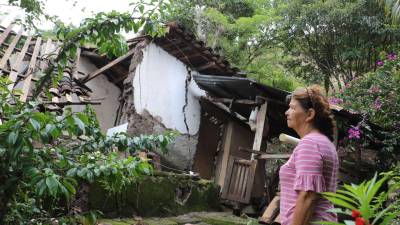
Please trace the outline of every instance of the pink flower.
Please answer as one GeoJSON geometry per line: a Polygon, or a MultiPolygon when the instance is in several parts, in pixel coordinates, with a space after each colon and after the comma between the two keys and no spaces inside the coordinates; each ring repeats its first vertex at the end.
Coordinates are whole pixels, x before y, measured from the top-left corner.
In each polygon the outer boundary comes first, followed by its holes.
{"type": "Polygon", "coordinates": [[[333,97],[332,97],[328,99],[329,104],[334,105],[339,105],[344,102],[343,101],[343,100],[339,98],[333,97]]]}
{"type": "Polygon", "coordinates": [[[376,110],[377,110],[381,109],[382,105],[382,102],[379,97],[377,98],[376,99],[374,103],[374,106],[376,110]]]}
{"type": "Polygon", "coordinates": [[[384,64],[385,63],[381,60],[377,60],[376,65],[379,66],[383,66],[384,64]]]}
{"type": "Polygon", "coordinates": [[[387,56],[387,59],[391,61],[394,61],[397,57],[397,55],[396,54],[392,52],[393,53],[389,53],[387,56]]]}
{"type": "Polygon", "coordinates": [[[361,132],[358,126],[351,126],[351,128],[349,128],[348,133],[348,138],[351,139],[360,139],[361,132]]]}

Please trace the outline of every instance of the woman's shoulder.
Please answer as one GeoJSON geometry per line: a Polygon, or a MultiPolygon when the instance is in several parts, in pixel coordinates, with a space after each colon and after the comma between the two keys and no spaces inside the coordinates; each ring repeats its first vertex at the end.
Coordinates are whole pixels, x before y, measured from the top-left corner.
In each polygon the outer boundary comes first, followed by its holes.
{"type": "Polygon", "coordinates": [[[317,132],[313,132],[304,136],[301,140],[302,141],[307,142],[311,142],[316,144],[322,142],[331,142],[328,137],[327,137],[323,134],[317,132]]]}
{"type": "Polygon", "coordinates": [[[299,144],[305,145],[303,144],[315,146],[314,147],[314,149],[315,149],[323,154],[331,154],[334,152],[336,152],[336,148],[334,144],[329,139],[329,138],[324,135],[320,133],[310,133],[302,138],[299,144]]]}
{"type": "Polygon", "coordinates": [[[329,140],[329,138],[322,134],[320,133],[314,132],[308,134],[301,139],[299,143],[300,146],[312,146],[317,149],[320,149],[321,147],[325,149],[328,148],[330,149],[335,148],[333,143],[329,140]]]}

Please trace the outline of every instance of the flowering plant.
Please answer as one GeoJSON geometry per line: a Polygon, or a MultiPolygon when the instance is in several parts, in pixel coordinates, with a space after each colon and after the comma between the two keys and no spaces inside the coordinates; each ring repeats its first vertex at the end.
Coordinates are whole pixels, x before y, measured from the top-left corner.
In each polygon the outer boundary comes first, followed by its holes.
{"type": "Polygon", "coordinates": [[[393,165],[396,161],[396,156],[399,152],[400,140],[400,58],[393,52],[387,53],[381,53],[380,59],[376,63],[376,70],[361,76],[357,77],[350,82],[346,84],[346,88],[341,90],[330,102],[340,106],[349,111],[357,112],[363,116],[363,121],[352,126],[346,125],[347,137],[342,142],[348,144],[348,147],[356,149],[368,146],[372,143],[374,147],[379,149],[378,157],[379,161],[378,165],[382,168],[387,168],[393,165]]]}
{"type": "Polygon", "coordinates": [[[335,208],[329,211],[336,213],[351,216],[352,220],[345,220],[344,223],[330,222],[317,222],[318,224],[333,225],[339,225],[343,224],[348,225],[385,225],[390,224],[397,215],[396,211],[394,209],[396,204],[392,204],[387,207],[384,206],[384,202],[388,199],[388,195],[391,191],[382,191],[381,188],[392,175],[392,173],[388,173],[378,180],[377,174],[370,180],[366,182],[365,181],[358,185],[353,184],[349,185],[345,184],[336,193],[328,192],[322,193],[323,196],[337,206],[342,208],[335,208]]]}

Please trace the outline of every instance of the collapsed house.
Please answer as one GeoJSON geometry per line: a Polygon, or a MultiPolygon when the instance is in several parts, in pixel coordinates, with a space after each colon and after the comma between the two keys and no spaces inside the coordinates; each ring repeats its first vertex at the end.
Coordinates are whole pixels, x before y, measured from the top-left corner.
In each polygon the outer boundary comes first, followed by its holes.
{"type": "MultiPolygon", "coordinates": [[[[194,171],[203,178],[213,180],[222,188],[222,198],[242,203],[249,203],[251,198],[259,198],[265,196],[265,187],[278,181],[265,176],[265,160],[276,159],[287,159],[290,155],[276,152],[270,142],[282,133],[296,136],[293,130],[287,127],[284,113],[287,109],[286,98],[288,92],[264,85],[240,76],[238,69],[234,68],[220,56],[215,54],[192,34],[176,23],[169,23],[165,37],[152,38],[145,35],[128,40],[129,50],[125,55],[111,59],[98,53],[97,49],[82,48],[77,51],[77,57],[69,62],[59,86],[50,89],[51,96],[41,94],[38,99],[47,110],[57,111],[68,105],[75,111],[83,110],[84,105],[91,104],[96,111],[102,130],[111,134],[118,131],[126,131],[129,135],[152,134],[161,134],[172,129],[177,132],[175,143],[170,145],[168,155],[163,156],[162,164],[168,169],[182,171],[194,171]]],[[[0,45],[6,49],[2,54],[0,67],[3,76],[8,76],[12,82],[10,89],[22,90],[21,98],[25,101],[32,98],[32,91],[37,79],[36,68],[46,68],[48,61],[58,49],[59,43],[50,39],[44,40],[40,37],[24,36],[22,30],[16,33],[11,26],[1,28],[0,45]]],[[[336,116],[357,122],[356,116],[342,110],[334,110],[336,116]]],[[[344,135],[342,131],[338,131],[336,140],[344,135]]],[[[273,197],[274,191],[269,192],[269,201],[273,197]]]]}

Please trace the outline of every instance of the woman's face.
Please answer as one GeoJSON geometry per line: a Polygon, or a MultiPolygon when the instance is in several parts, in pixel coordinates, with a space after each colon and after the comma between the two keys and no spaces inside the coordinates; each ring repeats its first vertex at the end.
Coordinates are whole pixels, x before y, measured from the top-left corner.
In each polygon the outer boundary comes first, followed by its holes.
{"type": "Polygon", "coordinates": [[[306,124],[308,119],[306,118],[309,116],[307,112],[301,105],[299,101],[293,98],[292,98],[289,105],[289,109],[285,112],[286,118],[287,116],[287,121],[288,127],[293,129],[296,130],[306,124]]]}

